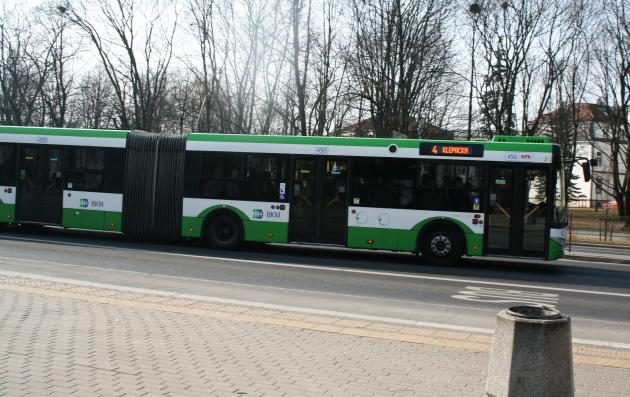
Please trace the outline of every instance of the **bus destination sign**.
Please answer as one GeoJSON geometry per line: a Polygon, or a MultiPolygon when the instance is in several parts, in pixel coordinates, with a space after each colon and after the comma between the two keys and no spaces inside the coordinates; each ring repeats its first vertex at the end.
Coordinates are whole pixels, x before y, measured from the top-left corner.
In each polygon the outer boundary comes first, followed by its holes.
{"type": "Polygon", "coordinates": [[[483,157],[484,151],[484,146],[479,144],[466,144],[444,143],[432,143],[424,142],[420,144],[420,155],[437,156],[471,157],[483,157]]]}

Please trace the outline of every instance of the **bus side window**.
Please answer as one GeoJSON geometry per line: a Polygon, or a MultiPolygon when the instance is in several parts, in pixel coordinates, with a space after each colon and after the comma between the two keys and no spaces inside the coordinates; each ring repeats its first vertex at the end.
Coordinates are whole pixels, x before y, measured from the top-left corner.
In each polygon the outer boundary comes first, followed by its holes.
{"type": "Polygon", "coordinates": [[[242,164],[242,154],[237,153],[199,152],[200,160],[200,175],[197,181],[198,191],[198,196],[203,198],[226,199],[235,199],[239,200],[243,199],[242,188],[243,179],[242,164]]]}
{"type": "Polygon", "coordinates": [[[15,159],[16,153],[16,149],[14,144],[0,144],[0,186],[15,186],[16,182],[15,167],[16,163],[15,159]]]}
{"type": "Polygon", "coordinates": [[[289,198],[286,191],[286,186],[288,170],[286,156],[269,154],[249,154],[247,157],[246,166],[247,172],[245,176],[245,189],[243,193],[243,198],[247,200],[256,201],[287,201],[289,198]]]}
{"type": "Polygon", "coordinates": [[[108,193],[123,193],[123,188],[125,169],[125,153],[123,149],[113,148],[105,149],[104,187],[104,191],[108,193]]]}
{"type": "Polygon", "coordinates": [[[105,166],[105,149],[97,148],[71,147],[68,152],[69,158],[67,165],[66,189],[77,191],[104,192],[105,166]]]}
{"type": "Polygon", "coordinates": [[[427,210],[437,210],[475,212],[480,211],[481,181],[481,171],[479,166],[465,165],[460,165],[449,163],[423,162],[420,169],[420,181],[416,191],[417,196],[416,209],[427,210]]]}

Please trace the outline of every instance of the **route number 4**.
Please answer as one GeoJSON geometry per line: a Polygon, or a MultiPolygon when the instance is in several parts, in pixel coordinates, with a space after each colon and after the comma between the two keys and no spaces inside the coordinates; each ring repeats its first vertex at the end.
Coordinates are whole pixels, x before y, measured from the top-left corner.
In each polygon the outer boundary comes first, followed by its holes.
{"type": "Polygon", "coordinates": [[[506,289],[489,288],[472,286],[467,286],[464,290],[458,291],[458,295],[451,295],[453,299],[490,303],[514,303],[527,304],[541,306],[555,307],[558,303],[559,296],[556,294],[531,291],[525,291],[506,289]]]}

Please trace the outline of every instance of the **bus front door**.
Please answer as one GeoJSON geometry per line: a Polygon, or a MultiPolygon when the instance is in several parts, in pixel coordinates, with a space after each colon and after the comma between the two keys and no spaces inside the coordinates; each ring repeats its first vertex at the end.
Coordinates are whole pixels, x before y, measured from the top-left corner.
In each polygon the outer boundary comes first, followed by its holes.
{"type": "Polygon", "coordinates": [[[62,175],[62,163],[63,149],[58,147],[51,147],[43,146],[22,146],[20,152],[18,182],[16,196],[16,221],[44,223],[51,224],[61,224],[63,192],[62,175]]]}
{"type": "Polygon", "coordinates": [[[546,168],[522,166],[491,166],[489,174],[489,179],[487,221],[487,254],[535,257],[544,258],[545,254],[548,214],[546,200],[548,193],[548,172],[546,168]]]}
{"type": "Polygon", "coordinates": [[[291,209],[290,232],[290,240],[296,242],[322,243],[344,245],[346,238],[347,207],[346,200],[347,168],[347,160],[330,158],[301,157],[294,159],[293,167],[293,192],[291,209]]]}

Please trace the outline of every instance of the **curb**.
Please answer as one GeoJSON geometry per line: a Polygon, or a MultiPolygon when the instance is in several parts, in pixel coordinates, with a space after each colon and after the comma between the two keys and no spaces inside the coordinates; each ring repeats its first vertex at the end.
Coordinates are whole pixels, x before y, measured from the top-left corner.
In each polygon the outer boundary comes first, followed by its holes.
{"type": "Polygon", "coordinates": [[[576,242],[572,242],[571,244],[572,246],[587,247],[607,248],[618,249],[625,249],[629,251],[630,254],[630,245],[609,244],[599,243],[588,243],[576,242]]]}
{"type": "Polygon", "coordinates": [[[627,259],[623,258],[614,258],[601,256],[585,255],[579,255],[565,254],[561,259],[567,259],[581,261],[590,261],[603,263],[624,264],[630,264],[630,258],[627,259]]]}

